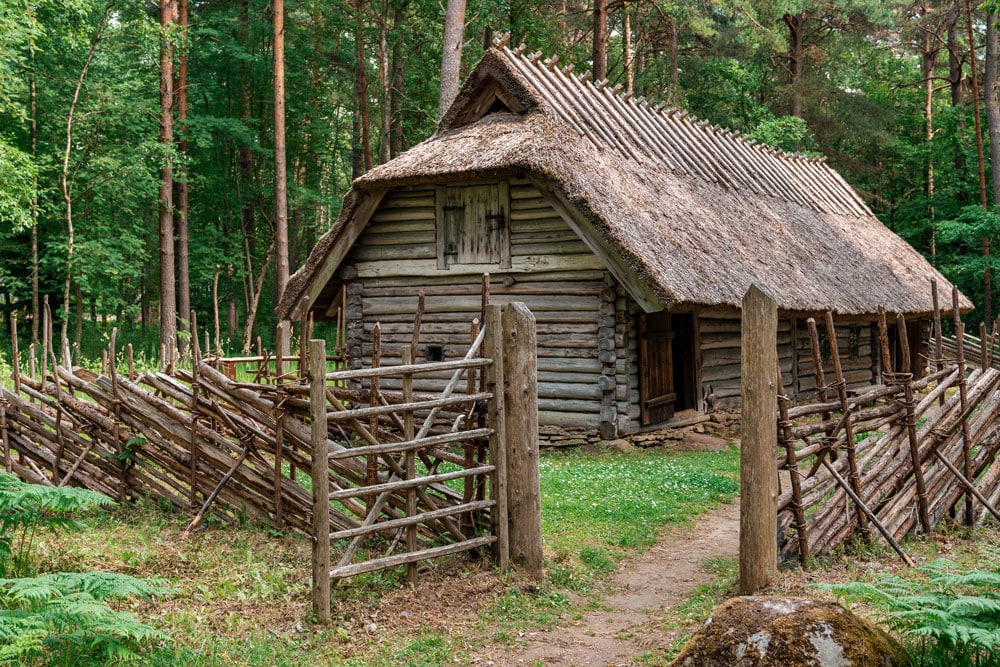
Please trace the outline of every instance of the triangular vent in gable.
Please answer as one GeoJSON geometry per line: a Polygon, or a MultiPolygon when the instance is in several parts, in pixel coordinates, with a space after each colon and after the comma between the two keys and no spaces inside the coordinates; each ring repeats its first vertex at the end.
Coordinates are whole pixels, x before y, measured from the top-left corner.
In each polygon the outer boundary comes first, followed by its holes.
{"type": "Polygon", "coordinates": [[[494,77],[489,76],[483,81],[481,91],[473,97],[454,119],[450,126],[455,127],[471,124],[490,114],[499,113],[522,113],[525,109],[524,105],[519,102],[517,98],[507,92],[494,77]]]}

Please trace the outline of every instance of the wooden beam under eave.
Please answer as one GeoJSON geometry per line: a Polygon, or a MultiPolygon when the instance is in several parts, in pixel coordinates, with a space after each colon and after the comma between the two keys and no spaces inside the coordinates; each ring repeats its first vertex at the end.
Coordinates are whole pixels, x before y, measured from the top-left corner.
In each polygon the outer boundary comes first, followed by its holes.
{"type": "Polygon", "coordinates": [[[328,252],[326,258],[310,279],[291,312],[289,319],[297,321],[304,317],[309,304],[314,304],[322,290],[332,277],[364,229],[389,188],[379,188],[371,191],[364,191],[360,194],[358,203],[346,219],[341,218],[342,227],[335,241],[328,252]]]}
{"type": "Polygon", "coordinates": [[[597,257],[605,267],[626,290],[646,314],[664,310],[664,305],[657,296],[630,271],[619,259],[609,243],[598,233],[591,222],[578,212],[562,193],[552,188],[545,182],[533,176],[528,178],[546,200],[597,257]]]}

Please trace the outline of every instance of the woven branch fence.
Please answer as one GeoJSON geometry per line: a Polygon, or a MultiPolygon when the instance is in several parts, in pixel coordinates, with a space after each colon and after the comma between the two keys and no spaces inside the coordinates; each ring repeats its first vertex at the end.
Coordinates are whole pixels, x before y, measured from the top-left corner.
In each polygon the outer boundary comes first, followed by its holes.
{"type": "MultiPolygon", "coordinates": [[[[816,322],[808,320],[817,381],[817,403],[793,406],[787,397],[778,396],[779,497],[777,501],[779,553],[785,559],[797,556],[801,561],[830,552],[856,534],[868,538],[878,532],[910,563],[898,540],[918,529],[927,534],[952,514],[970,526],[990,513],[999,518],[996,508],[1000,498],[1000,390],[1000,374],[987,350],[980,368],[970,369],[966,363],[962,322],[956,317],[951,360],[944,358],[939,311],[936,314],[930,374],[918,379],[910,372],[908,355],[902,355],[900,372],[882,372],[881,382],[860,394],[849,395],[839,365],[832,315],[825,317],[834,379],[826,384],[816,322]]],[[[882,359],[890,359],[885,312],[880,310],[879,328],[882,359]]],[[[897,329],[905,339],[906,326],[900,315],[897,329]]],[[[957,313],[957,292],[952,300],[957,313]]]]}

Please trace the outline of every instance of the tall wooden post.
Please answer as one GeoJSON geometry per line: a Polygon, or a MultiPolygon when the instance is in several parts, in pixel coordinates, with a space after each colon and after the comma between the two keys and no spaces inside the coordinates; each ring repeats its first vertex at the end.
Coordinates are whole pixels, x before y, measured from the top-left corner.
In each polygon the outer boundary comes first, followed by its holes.
{"type": "Polygon", "coordinates": [[[500,305],[490,304],[484,308],[484,356],[494,362],[484,368],[484,389],[493,394],[493,399],[488,402],[488,415],[489,425],[493,432],[489,440],[490,462],[496,467],[491,479],[490,495],[497,502],[491,511],[492,530],[497,539],[494,546],[497,565],[504,569],[509,568],[510,562],[508,511],[508,494],[505,405],[502,318],[500,305]]]}
{"type": "Polygon", "coordinates": [[[313,511],[312,591],[313,611],[318,623],[326,623],[330,617],[330,523],[329,468],[327,436],[326,388],[325,380],[326,353],[324,340],[309,340],[310,406],[312,420],[311,431],[313,511]]]}
{"type": "Polygon", "coordinates": [[[752,594],[767,586],[777,573],[777,526],[776,519],[777,477],[776,458],[777,425],[776,420],[777,388],[774,369],[777,365],[777,313],[775,301],[755,285],[751,285],[742,302],[742,387],[741,391],[742,415],[740,510],[740,573],[739,590],[742,595],[752,594]]]}
{"type": "Polygon", "coordinates": [[[503,312],[504,403],[506,412],[508,507],[510,550],[511,559],[525,570],[528,575],[538,579],[542,579],[542,554],[538,433],[536,325],[534,316],[523,303],[513,302],[503,312]]]}

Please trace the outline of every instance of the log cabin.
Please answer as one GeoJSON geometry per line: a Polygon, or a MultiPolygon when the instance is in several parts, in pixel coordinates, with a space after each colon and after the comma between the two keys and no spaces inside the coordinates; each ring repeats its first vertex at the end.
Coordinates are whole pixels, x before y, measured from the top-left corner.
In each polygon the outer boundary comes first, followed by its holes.
{"type": "Polygon", "coordinates": [[[920,254],[887,228],[824,159],[779,151],[680,112],[627,95],[535,54],[501,45],[486,51],[432,137],[354,181],[336,224],[322,237],[281,296],[276,312],[282,319],[330,319],[343,307],[349,355],[356,365],[370,360],[373,327],[380,322],[383,363],[398,363],[392,348],[409,344],[420,292],[426,294],[418,355],[429,360],[452,359],[468,347],[470,322],[480,314],[483,274],[489,274],[491,301],[523,300],[537,318],[539,424],[611,438],[671,423],[675,417],[738,404],[740,391],[740,302],[753,282],[777,299],[780,319],[778,341],[784,392],[803,397],[816,387],[806,318],[834,311],[846,382],[857,387],[875,382],[881,365],[876,324],[878,305],[906,317],[910,351],[916,369],[932,308],[931,277],[948,300],[952,286],[920,254]]]}

